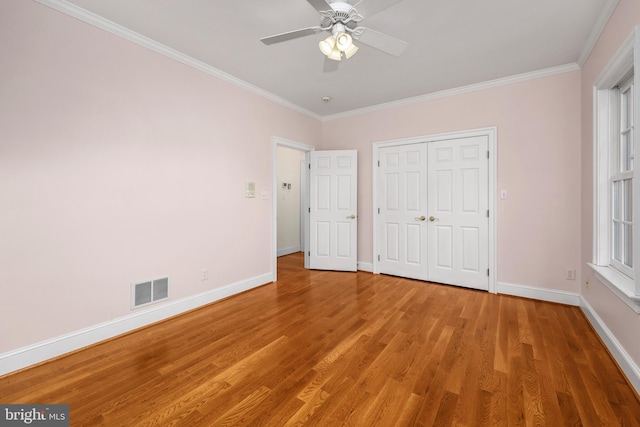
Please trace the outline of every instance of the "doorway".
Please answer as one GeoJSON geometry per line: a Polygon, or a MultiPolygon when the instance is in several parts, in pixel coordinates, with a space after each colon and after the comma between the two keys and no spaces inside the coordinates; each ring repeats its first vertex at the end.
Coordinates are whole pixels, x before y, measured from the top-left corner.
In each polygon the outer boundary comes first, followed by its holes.
{"type": "Polygon", "coordinates": [[[496,292],[495,245],[496,128],[482,129],[378,143],[374,144],[374,273],[383,273],[422,280],[456,285],[496,292]]]}
{"type": "Polygon", "coordinates": [[[277,258],[280,253],[291,253],[293,245],[280,251],[278,240],[281,234],[278,218],[281,192],[286,197],[289,190],[289,183],[279,177],[279,151],[284,148],[286,152],[296,151],[304,155],[304,161],[300,162],[301,168],[297,171],[290,172],[290,176],[299,173],[300,179],[299,213],[301,249],[304,259],[304,268],[345,271],[357,271],[357,150],[331,150],[315,151],[313,147],[274,136],[272,143],[272,269],[273,282],[277,280],[277,258]]]}
{"type": "Polygon", "coordinates": [[[299,150],[279,145],[277,149],[277,176],[278,184],[274,198],[277,202],[277,257],[303,251],[304,246],[302,212],[302,198],[304,190],[304,179],[302,175],[305,159],[305,153],[299,150]]]}
{"type": "Polygon", "coordinates": [[[307,175],[305,165],[308,160],[308,153],[314,150],[315,147],[273,136],[272,141],[272,222],[272,269],[273,281],[277,281],[277,259],[280,253],[290,253],[299,245],[299,250],[304,252],[304,267],[309,268],[308,251],[309,240],[308,213],[309,200],[307,175]],[[278,223],[279,209],[282,204],[280,200],[280,196],[290,199],[283,202],[290,204],[287,211],[298,210],[297,223],[283,233],[278,223]],[[296,163],[300,165],[298,170],[290,170],[285,177],[279,175],[279,158],[292,165],[296,163]],[[294,179],[288,179],[293,176],[298,175],[299,188],[295,188],[294,179]],[[290,239],[280,246],[279,239],[282,244],[282,238],[290,239]],[[280,157],[280,151],[290,155],[285,154],[286,159],[280,157]],[[298,192],[298,198],[293,196],[293,192],[298,192]],[[300,238],[291,240],[291,236],[296,236],[300,238]],[[290,242],[300,241],[298,245],[290,242]],[[298,234],[293,230],[298,227],[298,234]],[[293,185],[289,189],[289,183],[293,185]],[[287,184],[286,189],[283,184],[287,184]],[[295,203],[291,207],[291,202],[295,203]]]}

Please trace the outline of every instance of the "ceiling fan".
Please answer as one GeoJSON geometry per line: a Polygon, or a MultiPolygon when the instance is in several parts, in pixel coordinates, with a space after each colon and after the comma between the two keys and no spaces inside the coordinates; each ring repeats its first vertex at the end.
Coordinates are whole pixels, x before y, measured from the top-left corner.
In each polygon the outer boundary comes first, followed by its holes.
{"type": "Polygon", "coordinates": [[[355,40],[388,54],[398,57],[402,55],[407,46],[407,42],[359,25],[364,18],[356,8],[358,5],[360,10],[369,17],[397,3],[402,0],[308,0],[306,1],[320,13],[320,25],[287,32],[260,39],[264,44],[269,45],[286,41],[310,35],[325,31],[331,34],[319,43],[320,49],[330,61],[325,61],[325,71],[333,71],[337,66],[339,60],[351,58],[359,49],[352,41],[355,40]]]}

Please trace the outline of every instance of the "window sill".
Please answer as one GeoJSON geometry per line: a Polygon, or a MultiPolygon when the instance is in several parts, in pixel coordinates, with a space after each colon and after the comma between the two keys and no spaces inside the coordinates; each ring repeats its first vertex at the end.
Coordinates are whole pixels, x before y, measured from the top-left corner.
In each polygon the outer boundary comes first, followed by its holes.
{"type": "Polygon", "coordinates": [[[635,295],[635,283],[632,279],[612,268],[607,266],[600,266],[590,263],[589,265],[594,271],[597,278],[624,302],[636,312],[640,314],[640,295],[635,295]]]}

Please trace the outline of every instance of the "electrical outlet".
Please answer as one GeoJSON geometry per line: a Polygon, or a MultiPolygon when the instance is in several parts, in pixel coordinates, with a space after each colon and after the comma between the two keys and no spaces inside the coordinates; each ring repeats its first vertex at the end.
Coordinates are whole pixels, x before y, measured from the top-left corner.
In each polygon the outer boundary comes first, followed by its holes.
{"type": "Polygon", "coordinates": [[[204,268],[206,269],[202,269],[201,274],[201,280],[204,281],[208,280],[208,269],[204,268]]]}
{"type": "Polygon", "coordinates": [[[576,278],[576,270],[574,269],[568,269],[566,270],[565,279],[568,280],[575,280],[576,278]]]}

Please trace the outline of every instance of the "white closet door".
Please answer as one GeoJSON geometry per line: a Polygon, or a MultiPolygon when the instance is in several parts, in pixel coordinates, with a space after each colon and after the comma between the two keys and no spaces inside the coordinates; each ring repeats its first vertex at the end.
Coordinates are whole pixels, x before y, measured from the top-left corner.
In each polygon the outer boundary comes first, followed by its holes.
{"type": "Polygon", "coordinates": [[[429,229],[428,262],[429,268],[428,280],[436,282],[458,285],[477,289],[488,290],[488,233],[489,229],[488,206],[488,138],[483,136],[428,143],[428,213],[427,218],[429,229]]]}
{"type": "Polygon", "coordinates": [[[425,220],[427,212],[427,148],[425,143],[381,148],[379,152],[378,198],[380,205],[378,227],[378,234],[381,238],[380,249],[379,271],[383,273],[422,280],[427,280],[427,224],[425,220]]]}

